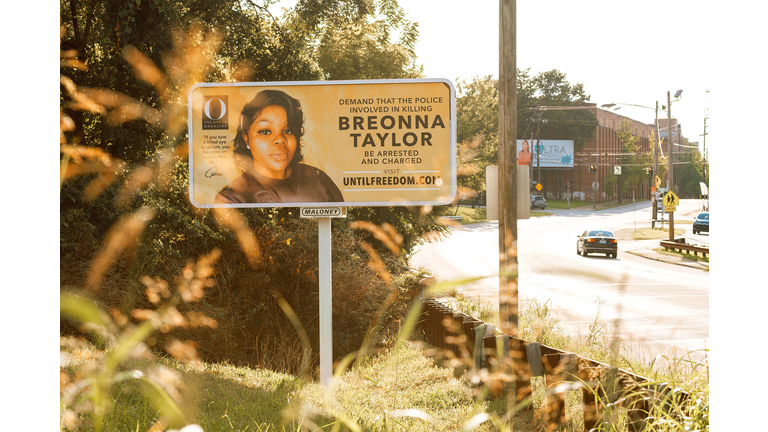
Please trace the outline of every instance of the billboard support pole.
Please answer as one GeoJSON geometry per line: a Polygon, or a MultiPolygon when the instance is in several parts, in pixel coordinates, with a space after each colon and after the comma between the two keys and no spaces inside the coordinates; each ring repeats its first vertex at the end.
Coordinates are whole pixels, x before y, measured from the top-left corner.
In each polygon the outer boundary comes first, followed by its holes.
{"type": "Polygon", "coordinates": [[[331,384],[333,371],[332,366],[332,280],[331,275],[332,271],[331,224],[331,217],[320,217],[318,221],[318,236],[319,278],[319,345],[320,367],[320,381],[322,386],[329,390],[331,384]]]}

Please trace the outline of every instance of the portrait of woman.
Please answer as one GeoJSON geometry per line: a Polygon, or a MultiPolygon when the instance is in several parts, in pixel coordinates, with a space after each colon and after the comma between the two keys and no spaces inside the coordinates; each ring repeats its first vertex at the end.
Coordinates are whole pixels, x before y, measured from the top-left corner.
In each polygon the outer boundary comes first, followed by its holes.
{"type": "Polygon", "coordinates": [[[518,160],[517,165],[526,165],[530,166],[531,162],[531,153],[528,142],[527,140],[523,140],[522,145],[522,150],[518,154],[518,160]]]}
{"type": "Polygon", "coordinates": [[[275,90],[262,90],[249,102],[242,109],[234,145],[233,155],[235,159],[235,164],[243,171],[216,195],[215,203],[249,203],[326,202],[344,202],[342,193],[329,176],[320,169],[301,163],[303,159],[301,138],[304,134],[304,116],[299,101],[284,92],[275,90]]]}

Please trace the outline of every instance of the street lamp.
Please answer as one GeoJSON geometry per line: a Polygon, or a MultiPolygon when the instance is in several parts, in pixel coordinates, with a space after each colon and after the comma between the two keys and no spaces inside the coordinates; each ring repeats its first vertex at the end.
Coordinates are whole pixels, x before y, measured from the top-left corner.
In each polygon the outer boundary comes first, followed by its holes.
{"type": "MultiPolygon", "coordinates": [[[[674,147],[672,143],[670,135],[669,162],[668,174],[669,180],[669,190],[674,191],[674,147]]],[[[669,212],[669,240],[674,241],[674,211],[669,212]]],[[[668,105],[667,103],[668,125],[669,129],[667,133],[671,134],[671,107],[672,101],[670,97],[670,93],[668,90],[667,95],[668,105]]],[[[675,94],[675,101],[678,100],[683,90],[677,90],[675,94]]]]}
{"type": "MultiPolygon", "coordinates": [[[[669,158],[669,167],[668,172],[669,190],[674,191],[674,148],[671,137],[672,132],[671,127],[672,127],[671,118],[671,107],[672,101],[670,96],[670,92],[668,90],[667,94],[667,98],[668,104],[667,103],[668,127],[668,134],[670,139],[669,158]]],[[[674,95],[676,101],[679,99],[682,93],[682,90],[677,90],[674,95]]]]}

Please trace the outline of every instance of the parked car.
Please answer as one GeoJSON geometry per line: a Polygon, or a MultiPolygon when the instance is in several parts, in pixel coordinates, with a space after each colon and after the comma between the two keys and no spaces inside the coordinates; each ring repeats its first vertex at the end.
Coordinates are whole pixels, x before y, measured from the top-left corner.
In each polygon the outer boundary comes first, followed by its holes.
{"type": "Polygon", "coordinates": [[[590,253],[603,253],[607,256],[610,256],[616,258],[618,253],[617,240],[611,231],[603,230],[586,230],[578,237],[577,244],[577,254],[584,256],[586,256],[590,253]]]}
{"type": "Polygon", "coordinates": [[[697,234],[701,232],[705,232],[709,233],[709,212],[702,212],[697,215],[693,223],[693,234],[697,234]]]}
{"type": "Polygon", "coordinates": [[[540,196],[532,196],[531,199],[531,208],[532,210],[536,208],[545,209],[547,205],[546,199],[544,197],[540,196]]]}

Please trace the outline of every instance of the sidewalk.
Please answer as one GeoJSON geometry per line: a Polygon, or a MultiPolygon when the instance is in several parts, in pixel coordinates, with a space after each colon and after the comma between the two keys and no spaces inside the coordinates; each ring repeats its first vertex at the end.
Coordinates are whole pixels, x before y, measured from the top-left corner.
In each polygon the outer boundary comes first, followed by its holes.
{"type": "MultiPolygon", "coordinates": [[[[709,262],[696,261],[674,254],[669,254],[654,250],[662,248],[659,243],[661,239],[655,239],[651,240],[624,240],[619,242],[619,247],[620,251],[653,260],[705,270],[709,270],[709,262]]],[[[680,224],[688,231],[692,225],[690,223],[700,211],[697,210],[677,215],[677,220],[689,222],[689,223],[680,224]]]]}
{"type": "Polygon", "coordinates": [[[653,250],[661,247],[659,244],[660,240],[657,239],[653,240],[624,240],[619,242],[619,248],[621,252],[630,254],[653,260],[705,270],[709,270],[709,263],[707,262],[690,260],[678,255],[667,254],[653,250]]]}

